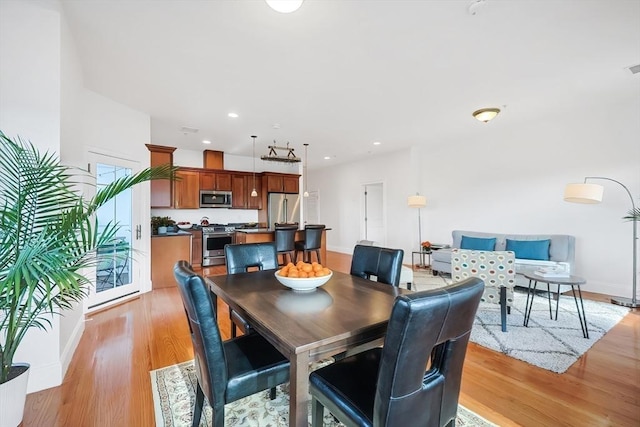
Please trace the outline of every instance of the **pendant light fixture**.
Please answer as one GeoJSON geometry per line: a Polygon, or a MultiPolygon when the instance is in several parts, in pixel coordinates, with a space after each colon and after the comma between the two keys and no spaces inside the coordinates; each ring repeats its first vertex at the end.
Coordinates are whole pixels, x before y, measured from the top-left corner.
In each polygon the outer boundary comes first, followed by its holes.
{"type": "Polygon", "coordinates": [[[304,188],[303,197],[309,197],[308,189],[307,184],[308,179],[307,170],[307,164],[308,162],[307,157],[308,143],[304,143],[306,144],[303,144],[305,148],[305,156],[303,168],[303,172],[304,188]]]}
{"type": "Polygon", "coordinates": [[[253,135],[251,137],[253,140],[253,153],[252,157],[253,163],[253,188],[251,192],[251,197],[257,197],[258,195],[257,190],[256,192],[255,172],[255,140],[257,136],[253,135]]]}

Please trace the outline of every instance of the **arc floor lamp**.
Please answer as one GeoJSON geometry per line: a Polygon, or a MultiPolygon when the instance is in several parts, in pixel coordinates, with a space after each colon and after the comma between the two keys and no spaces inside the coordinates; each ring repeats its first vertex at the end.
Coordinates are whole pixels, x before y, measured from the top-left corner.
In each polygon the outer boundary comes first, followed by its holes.
{"type": "MultiPolygon", "coordinates": [[[[577,183],[567,184],[564,193],[564,200],[570,202],[592,204],[601,202],[604,190],[603,186],[596,184],[587,183],[588,180],[604,180],[616,183],[623,187],[631,199],[632,212],[636,212],[636,207],[631,193],[627,187],[619,181],[605,177],[585,177],[584,183],[577,183]]],[[[636,308],[640,306],[637,300],[637,227],[638,220],[632,217],[633,227],[633,261],[632,294],[631,298],[615,297],[610,302],[627,307],[636,308]]]]}

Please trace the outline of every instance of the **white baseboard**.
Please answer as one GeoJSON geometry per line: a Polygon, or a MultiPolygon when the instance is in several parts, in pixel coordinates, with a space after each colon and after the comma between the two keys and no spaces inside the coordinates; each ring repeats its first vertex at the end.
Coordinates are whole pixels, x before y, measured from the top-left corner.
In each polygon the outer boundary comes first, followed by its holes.
{"type": "Polygon", "coordinates": [[[345,247],[331,246],[327,245],[327,250],[329,251],[341,253],[351,255],[353,254],[353,248],[351,247],[345,247]]]}

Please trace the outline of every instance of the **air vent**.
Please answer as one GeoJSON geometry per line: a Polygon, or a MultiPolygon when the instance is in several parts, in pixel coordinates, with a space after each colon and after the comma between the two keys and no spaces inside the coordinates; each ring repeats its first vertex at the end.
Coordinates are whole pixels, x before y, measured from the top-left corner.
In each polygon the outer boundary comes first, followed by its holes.
{"type": "Polygon", "coordinates": [[[196,128],[193,128],[184,126],[182,127],[181,128],[181,132],[185,134],[190,133],[196,133],[200,130],[196,128]]]}
{"type": "Polygon", "coordinates": [[[637,65],[629,67],[628,68],[632,74],[636,74],[640,73],[640,64],[637,65]]]}

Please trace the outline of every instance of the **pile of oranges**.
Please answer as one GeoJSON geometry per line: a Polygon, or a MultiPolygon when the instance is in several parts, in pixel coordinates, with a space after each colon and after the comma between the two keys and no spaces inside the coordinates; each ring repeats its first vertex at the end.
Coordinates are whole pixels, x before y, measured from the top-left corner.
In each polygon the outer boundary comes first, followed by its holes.
{"type": "Polygon", "coordinates": [[[282,277],[297,278],[305,278],[320,277],[329,275],[331,272],[328,268],[323,266],[317,262],[310,263],[306,263],[302,261],[298,261],[295,265],[291,262],[278,271],[278,275],[282,277]]]}

